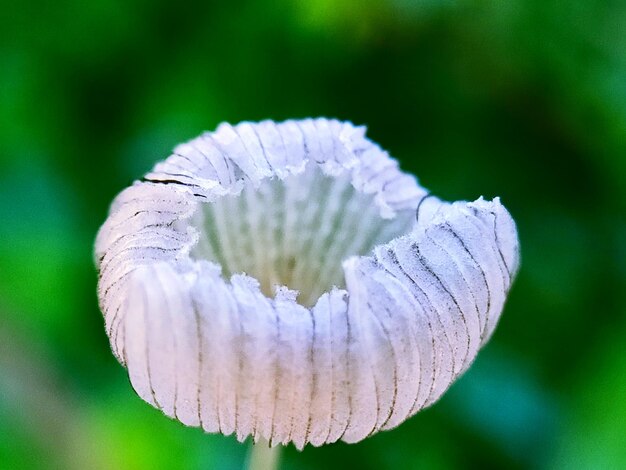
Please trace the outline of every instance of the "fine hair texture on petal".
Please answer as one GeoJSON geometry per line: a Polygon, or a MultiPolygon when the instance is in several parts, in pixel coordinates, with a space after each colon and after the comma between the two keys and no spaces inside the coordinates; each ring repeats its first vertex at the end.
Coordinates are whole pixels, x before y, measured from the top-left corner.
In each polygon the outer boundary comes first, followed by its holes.
{"type": "Polygon", "coordinates": [[[116,197],[96,240],[95,255],[99,272],[98,295],[113,353],[127,369],[132,385],[142,399],[188,426],[200,426],[207,431],[269,440],[271,444],[320,445],[337,441],[357,442],[378,431],[390,429],[436,401],[469,366],[494,331],[520,262],[516,224],[499,200],[446,203],[429,194],[380,147],[365,137],[365,128],[323,118],[276,122],[221,124],[218,129],[176,147],[172,155],[116,197]]]}

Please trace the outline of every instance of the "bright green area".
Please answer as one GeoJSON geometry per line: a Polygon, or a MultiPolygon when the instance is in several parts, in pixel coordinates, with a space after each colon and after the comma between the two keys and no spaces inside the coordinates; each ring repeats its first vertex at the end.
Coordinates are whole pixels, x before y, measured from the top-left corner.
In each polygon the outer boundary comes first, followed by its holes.
{"type": "Polygon", "coordinates": [[[439,403],[399,427],[356,444],[286,450],[281,461],[286,469],[626,468],[626,2],[595,0],[396,0],[378,1],[336,0],[183,2],[110,0],[2,1],[0,12],[0,469],[56,468],[77,469],[241,468],[247,448],[230,437],[207,435],[167,419],[137,398],[110,352],[97,304],[92,249],[95,234],[114,195],[180,142],[222,122],[326,115],[369,125],[369,134],[435,193],[451,200],[500,196],[518,223],[522,246],[522,268],[494,338],[470,370],[439,403]]]}

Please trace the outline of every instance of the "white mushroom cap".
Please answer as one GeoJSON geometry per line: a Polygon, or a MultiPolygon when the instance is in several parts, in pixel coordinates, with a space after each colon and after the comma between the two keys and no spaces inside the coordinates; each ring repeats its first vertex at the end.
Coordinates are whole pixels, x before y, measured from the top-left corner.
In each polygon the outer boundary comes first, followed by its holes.
{"type": "Polygon", "coordinates": [[[471,362],[493,332],[520,261],[516,225],[499,200],[445,203],[430,195],[385,152],[364,136],[365,128],[334,120],[309,119],[298,121],[225,124],[179,147],[150,173],[117,196],[96,240],[99,298],[113,352],[128,371],[131,383],[141,398],[182,423],[214,432],[267,439],[273,444],[293,442],[298,448],[337,441],[356,442],[378,431],[394,427],[438,399],[471,362]]]}

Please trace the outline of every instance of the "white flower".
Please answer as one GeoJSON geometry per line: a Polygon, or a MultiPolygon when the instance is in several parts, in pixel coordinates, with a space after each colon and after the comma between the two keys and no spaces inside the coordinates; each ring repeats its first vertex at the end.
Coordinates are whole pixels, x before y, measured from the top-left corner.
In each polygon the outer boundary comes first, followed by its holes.
{"type": "Polygon", "coordinates": [[[365,128],[334,120],[309,119],[298,121],[226,124],[179,147],[150,173],[117,196],[95,242],[99,277],[98,293],[112,349],[129,374],[133,387],[144,400],[185,424],[214,432],[269,439],[272,444],[294,442],[298,448],[337,441],[356,442],[378,431],[392,428],[435,401],[470,364],[495,327],[519,262],[516,225],[499,200],[446,203],[430,195],[384,151],[364,137],[365,128]]]}

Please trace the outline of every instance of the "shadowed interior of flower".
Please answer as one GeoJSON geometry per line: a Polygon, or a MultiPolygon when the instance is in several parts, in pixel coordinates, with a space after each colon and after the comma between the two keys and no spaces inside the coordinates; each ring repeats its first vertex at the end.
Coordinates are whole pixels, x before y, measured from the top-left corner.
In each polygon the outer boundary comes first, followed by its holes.
{"type": "Polygon", "coordinates": [[[96,240],[96,261],[99,272],[98,295],[113,353],[128,370],[130,381],[141,398],[186,425],[202,427],[207,432],[235,433],[238,439],[268,440],[271,444],[320,445],[337,441],[357,442],[381,430],[391,429],[437,400],[468,367],[494,331],[520,262],[516,224],[498,199],[448,203],[430,195],[383,150],[365,137],[365,128],[322,118],[273,122],[226,124],[176,147],[173,154],[116,197],[96,240]]]}
{"type": "Polygon", "coordinates": [[[262,291],[267,297],[273,297],[276,285],[299,291],[298,302],[307,307],[313,307],[320,295],[334,287],[345,288],[342,261],[352,256],[369,254],[374,247],[408,232],[415,221],[415,210],[405,210],[387,219],[382,218],[372,195],[357,191],[351,183],[349,172],[333,177],[324,174],[316,163],[309,163],[301,173],[287,175],[284,179],[276,178],[262,180],[258,188],[246,187],[239,194],[223,196],[212,203],[200,203],[192,219],[191,225],[198,230],[199,240],[190,253],[192,259],[204,259],[218,263],[222,268],[222,274],[228,280],[232,274],[244,273],[258,280],[262,291]]]}

